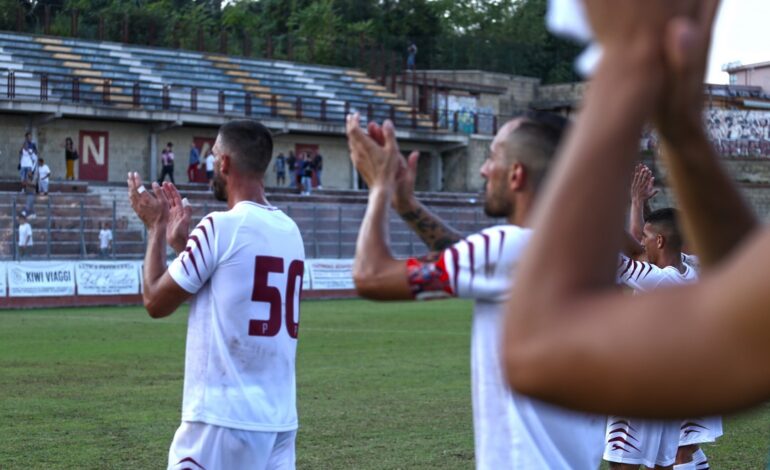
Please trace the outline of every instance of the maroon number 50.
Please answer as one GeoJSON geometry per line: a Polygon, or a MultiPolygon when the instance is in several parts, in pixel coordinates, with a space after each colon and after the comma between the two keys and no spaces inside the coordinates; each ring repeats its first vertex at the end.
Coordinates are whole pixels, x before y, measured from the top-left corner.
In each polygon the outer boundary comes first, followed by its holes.
{"type": "MultiPolygon", "coordinates": [[[[256,256],[255,271],[252,301],[257,302],[267,302],[270,306],[269,320],[249,320],[249,336],[276,336],[280,330],[281,324],[281,314],[283,302],[280,289],[268,284],[269,273],[284,273],[284,262],[283,258],[267,256],[256,256]]],[[[301,289],[304,272],[304,262],[300,260],[293,260],[289,265],[287,278],[285,306],[285,320],[287,331],[291,338],[297,338],[299,322],[294,322],[295,302],[295,292],[298,278],[300,289],[301,289]]]]}

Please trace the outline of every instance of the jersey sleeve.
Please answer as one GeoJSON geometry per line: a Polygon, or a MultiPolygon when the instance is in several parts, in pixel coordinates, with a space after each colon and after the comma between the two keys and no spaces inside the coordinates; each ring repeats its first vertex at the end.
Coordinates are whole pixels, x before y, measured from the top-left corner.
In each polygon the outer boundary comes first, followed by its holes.
{"type": "Polygon", "coordinates": [[[470,236],[445,250],[436,263],[435,277],[439,282],[435,284],[449,295],[456,297],[499,301],[507,295],[511,281],[511,270],[521,253],[528,238],[528,232],[518,228],[500,226],[491,228],[470,236]]]}
{"type": "Polygon", "coordinates": [[[168,269],[170,275],[178,285],[191,294],[197,293],[211,277],[219,261],[220,254],[217,245],[218,234],[216,229],[221,229],[215,221],[215,214],[207,216],[197,225],[188,238],[185,248],[170,265],[168,269]]]}
{"type": "Polygon", "coordinates": [[[654,289],[661,284],[665,282],[667,278],[666,274],[662,269],[655,265],[647,262],[637,261],[627,257],[624,255],[620,255],[617,271],[617,282],[639,291],[648,291],[654,289]]]}

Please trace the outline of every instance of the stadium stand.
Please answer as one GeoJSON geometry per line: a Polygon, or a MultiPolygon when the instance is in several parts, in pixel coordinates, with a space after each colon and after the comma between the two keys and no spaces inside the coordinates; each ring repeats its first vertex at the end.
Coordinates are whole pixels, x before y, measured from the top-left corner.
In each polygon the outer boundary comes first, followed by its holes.
{"type": "Polygon", "coordinates": [[[116,43],[0,32],[0,70],[8,70],[6,93],[11,98],[34,97],[44,101],[78,102],[87,104],[160,110],[190,110],[203,113],[230,113],[342,122],[348,112],[358,110],[367,118],[379,120],[390,118],[398,122],[426,129],[435,127],[429,116],[414,113],[409,104],[363,73],[352,69],[294,63],[274,60],[250,59],[214,54],[146,47],[116,43]]]}

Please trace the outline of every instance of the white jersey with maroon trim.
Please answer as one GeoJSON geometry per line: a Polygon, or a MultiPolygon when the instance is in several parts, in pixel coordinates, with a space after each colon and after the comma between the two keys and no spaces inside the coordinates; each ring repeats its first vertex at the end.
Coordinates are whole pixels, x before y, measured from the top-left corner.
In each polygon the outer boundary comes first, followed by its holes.
{"type": "MultiPolygon", "coordinates": [[[[614,416],[610,416],[607,423],[604,459],[611,462],[644,465],[648,467],[673,465],[679,444],[681,421],[667,420],[647,420],[614,416]]],[[[697,280],[697,272],[692,266],[697,264],[697,258],[682,256],[684,272],[680,272],[675,266],[669,266],[662,268],[648,262],[636,261],[621,254],[617,271],[617,282],[633,289],[637,293],[646,292],[664,286],[687,284],[697,280]]]]}
{"type": "Polygon", "coordinates": [[[299,304],[304,268],[304,244],[296,224],[277,208],[242,201],[226,212],[215,212],[205,217],[191,233],[185,249],[171,264],[168,272],[182,288],[193,294],[188,323],[182,420],[201,422],[237,429],[275,432],[290,431],[297,428],[295,362],[299,315],[299,304]]]}
{"type": "Polygon", "coordinates": [[[502,372],[500,352],[504,303],[510,291],[511,280],[531,235],[531,230],[509,225],[489,228],[470,236],[444,251],[438,263],[446,272],[448,293],[458,297],[475,299],[472,332],[471,358],[476,467],[480,469],[597,469],[601,459],[601,445],[606,418],[563,409],[514,392],[508,386],[502,372]]]}
{"type": "Polygon", "coordinates": [[[646,292],[662,286],[671,285],[686,284],[697,280],[697,272],[687,263],[683,263],[684,272],[680,272],[677,268],[670,266],[662,268],[647,262],[637,261],[627,257],[621,254],[617,272],[617,283],[624,284],[638,292],[646,292]]]}

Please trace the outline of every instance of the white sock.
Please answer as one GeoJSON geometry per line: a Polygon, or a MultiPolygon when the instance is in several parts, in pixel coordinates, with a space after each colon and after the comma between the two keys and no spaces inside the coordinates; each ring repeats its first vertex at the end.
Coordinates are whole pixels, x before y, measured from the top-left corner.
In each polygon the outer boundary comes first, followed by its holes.
{"type": "Polygon", "coordinates": [[[696,465],[696,470],[706,470],[710,469],[707,457],[700,447],[693,455],[693,461],[696,465]]]}
{"type": "Polygon", "coordinates": [[[696,470],[696,466],[694,461],[690,462],[676,465],[673,466],[673,470],[696,470]]]}

